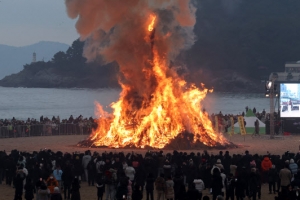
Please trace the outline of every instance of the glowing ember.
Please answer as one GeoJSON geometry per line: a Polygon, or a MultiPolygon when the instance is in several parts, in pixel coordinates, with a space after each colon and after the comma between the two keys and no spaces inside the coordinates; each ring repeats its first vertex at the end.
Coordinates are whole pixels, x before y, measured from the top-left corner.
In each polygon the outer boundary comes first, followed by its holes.
{"type": "MultiPolygon", "coordinates": [[[[158,148],[163,148],[182,133],[193,133],[193,143],[200,142],[208,146],[223,145],[229,144],[221,133],[215,133],[213,126],[207,114],[202,112],[201,102],[209,91],[202,86],[201,90],[194,85],[189,84],[180,77],[174,68],[170,67],[170,61],[187,43],[181,34],[189,34],[194,22],[194,11],[188,0],[168,1],[171,6],[166,3],[162,4],[158,1],[141,1],[131,0],[119,2],[120,13],[115,11],[109,1],[94,0],[90,1],[80,0],[67,0],[67,5],[70,17],[79,17],[76,27],[82,37],[87,38],[89,44],[99,44],[109,38],[110,43],[105,43],[104,47],[97,50],[108,62],[117,61],[122,75],[119,80],[122,90],[119,100],[111,104],[114,111],[110,114],[105,112],[97,102],[98,129],[94,130],[88,140],[92,142],[92,146],[105,146],[118,148],[127,146],[143,148],[147,146],[158,148]],[[159,8],[172,8],[177,5],[173,15],[158,15],[151,11],[155,5],[159,8]],[[106,35],[99,36],[99,30],[105,30],[106,35]],[[87,10],[99,6],[99,12],[97,9],[87,10]],[[103,16],[103,21],[99,20],[99,16],[103,16]],[[98,18],[88,18],[91,16],[98,16],[98,18]],[[159,16],[170,16],[165,19],[159,16]],[[92,27],[98,22],[98,27],[92,27]],[[92,25],[85,25],[84,22],[89,23],[92,25]],[[146,17],[142,13],[148,13],[146,17]]],[[[89,59],[91,49],[94,45],[86,45],[85,54],[89,59]]]]}

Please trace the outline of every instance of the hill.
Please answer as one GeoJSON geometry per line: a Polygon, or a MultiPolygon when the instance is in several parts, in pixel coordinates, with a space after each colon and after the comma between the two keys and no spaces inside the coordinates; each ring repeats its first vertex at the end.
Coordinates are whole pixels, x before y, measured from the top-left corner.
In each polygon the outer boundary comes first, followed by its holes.
{"type": "Polygon", "coordinates": [[[92,63],[86,63],[86,59],[82,56],[84,43],[77,40],[65,51],[58,51],[50,61],[40,61],[33,63],[23,65],[23,70],[18,73],[7,76],[0,81],[0,86],[9,87],[30,87],[53,88],[68,88],[72,87],[83,88],[93,88],[114,87],[118,87],[117,75],[118,73],[118,67],[115,62],[101,67],[96,62],[92,63]]]}
{"type": "Polygon", "coordinates": [[[32,58],[33,52],[36,52],[36,55],[37,61],[43,61],[41,60],[47,61],[51,60],[55,53],[59,51],[65,51],[68,49],[69,45],[61,43],[56,42],[52,42],[42,41],[31,45],[19,47],[9,46],[0,44],[0,79],[8,75],[16,73],[22,70],[24,64],[28,64],[32,62],[32,58]]]}

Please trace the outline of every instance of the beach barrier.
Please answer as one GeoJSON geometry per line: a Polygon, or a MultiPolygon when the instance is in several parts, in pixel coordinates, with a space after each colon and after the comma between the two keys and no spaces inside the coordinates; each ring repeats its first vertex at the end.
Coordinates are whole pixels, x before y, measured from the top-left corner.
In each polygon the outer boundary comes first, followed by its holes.
{"type": "Polygon", "coordinates": [[[49,124],[27,125],[5,126],[0,127],[0,138],[8,138],[25,137],[42,136],[63,135],[87,135],[91,133],[92,131],[91,127],[87,126],[83,126],[78,124],[67,124],[61,123],[63,124],[49,124]]]}

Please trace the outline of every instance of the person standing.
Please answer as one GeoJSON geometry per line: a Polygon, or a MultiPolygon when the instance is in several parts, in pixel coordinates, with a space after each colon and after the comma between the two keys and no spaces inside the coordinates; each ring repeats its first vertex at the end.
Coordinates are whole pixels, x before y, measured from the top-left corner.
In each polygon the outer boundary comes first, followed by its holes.
{"type": "Polygon", "coordinates": [[[214,170],[213,168],[213,173],[211,187],[212,191],[213,199],[217,199],[215,198],[219,195],[222,195],[223,184],[222,179],[219,168],[215,168],[214,170]]]}
{"type": "Polygon", "coordinates": [[[26,180],[26,183],[24,187],[25,191],[25,198],[26,200],[30,200],[34,199],[34,189],[35,189],[31,179],[29,176],[26,180]]]}
{"type": "Polygon", "coordinates": [[[290,169],[292,174],[294,175],[297,174],[298,170],[298,166],[294,161],[294,159],[290,159],[289,169],[290,169]]]}
{"type": "Polygon", "coordinates": [[[54,177],[52,173],[47,180],[46,183],[47,181],[47,186],[50,192],[51,195],[54,191],[54,187],[58,187],[58,183],[56,179],[54,177]]]}
{"type": "Polygon", "coordinates": [[[97,196],[97,200],[101,200],[103,199],[103,195],[105,187],[105,183],[104,179],[103,179],[101,174],[98,174],[96,180],[97,196]]]}
{"type": "Polygon", "coordinates": [[[287,163],[285,163],[285,167],[284,168],[280,170],[279,175],[281,187],[281,191],[284,196],[286,196],[288,193],[288,188],[291,183],[292,175],[291,171],[289,169],[289,164],[287,163]]]}
{"type": "Polygon", "coordinates": [[[164,192],[166,189],[166,185],[164,177],[164,175],[162,172],[159,177],[156,179],[155,184],[156,189],[157,193],[157,200],[164,199],[164,192]]]}
{"type": "Polygon", "coordinates": [[[274,195],[276,192],[275,187],[275,183],[277,183],[278,179],[278,173],[275,167],[275,165],[272,165],[272,168],[269,170],[268,175],[269,190],[269,194],[272,194],[272,188],[273,190],[274,195]]]}
{"type": "Polygon", "coordinates": [[[251,171],[249,179],[249,197],[253,199],[254,200],[256,200],[257,195],[260,189],[260,180],[257,175],[256,170],[256,168],[252,168],[251,171]]]}
{"type": "Polygon", "coordinates": [[[255,131],[255,135],[259,135],[259,122],[257,118],[256,121],[254,123],[255,131]]]}
{"type": "Polygon", "coordinates": [[[265,183],[266,183],[266,181],[269,169],[271,169],[272,165],[272,163],[269,157],[267,156],[266,155],[261,163],[262,175],[263,177],[262,182],[265,183]]]}
{"type": "Polygon", "coordinates": [[[60,167],[59,164],[53,172],[53,175],[56,180],[57,180],[58,184],[58,188],[62,188],[62,176],[63,172],[60,167]]]}
{"type": "Polygon", "coordinates": [[[88,181],[88,171],[87,167],[92,158],[91,159],[91,154],[90,156],[89,151],[86,151],[84,156],[82,158],[82,166],[84,169],[85,181],[89,182],[88,181]]]}
{"type": "Polygon", "coordinates": [[[205,187],[204,183],[200,177],[199,175],[197,179],[194,179],[193,184],[194,182],[196,190],[199,192],[199,199],[202,199],[202,191],[203,191],[205,187]]]}
{"type": "Polygon", "coordinates": [[[15,199],[17,200],[22,199],[23,189],[23,181],[25,178],[26,177],[21,175],[23,174],[19,173],[18,173],[14,181],[15,193],[15,199]]]}
{"type": "Polygon", "coordinates": [[[228,178],[227,176],[225,180],[226,196],[226,200],[234,200],[234,190],[235,182],[234,177],[232,173],[231,172],[228,176],[228,178]]]}
{"type": "Polygon", "coordinates": [[[106,188],[105,186],[106,200],[111,199],[109,200],[114,200],[116,195],[116,190],[117,174],[117,170],[110,168],[109,170],[105,171],[105,175],[104,173],[106,188]]]}
{"type": "Polygon", "coordinates": [[[131,181],[132,185],[134,185],[135,171],[134,167],[133,169],[131,162],[125,169],[125,174],[129,179],[131,181]]]}
{"type": "Polygon", "coordinates": [[[140,191],[140,186],[139,185],[135,185],[134,190],[132,194],[132,200],[142,200],[143,198],[143,194],[141,190],[140,191]]]}
{"type": "Polygon", "coordinates": [[[62,196],[58,187],[55,187],[54,190],[54,192],[51,196],[51,200],[62,200],[62,196]]]}
{"type": "Polygon", "coordinates": [[[70,199],[71,189],[71,185],[73,181],[73,177],[74,177],[72,173],[72,168],[69,162],[67,162],[66,167],[64,169],[64,174],[63,172],[62,177],[64,192],[64,199],[70,199]]]}
{"type": "Polygon", "coordinates": [[[174,198],[174,183],[171,177],[172,176],[168,176],[167,178],[166,185],[165,196],[167,200],[173,200],[174,198]]]}
{"type": "Polygon", "coordinates": [[[148,177],[146,179],[146,194],[147,200],[152,199],[150,200],[154,200],[153,192],[154,190],[154,182],[155,180],[152,173],[149,173],[148,177]]]}
{"type": "Polygon", "coordinates": [[[72,184],[71,193],[71,200],[78,200],[82,199],[80,197],[80,185],[77,177],[75,178],[74,179],[72,184]]]}

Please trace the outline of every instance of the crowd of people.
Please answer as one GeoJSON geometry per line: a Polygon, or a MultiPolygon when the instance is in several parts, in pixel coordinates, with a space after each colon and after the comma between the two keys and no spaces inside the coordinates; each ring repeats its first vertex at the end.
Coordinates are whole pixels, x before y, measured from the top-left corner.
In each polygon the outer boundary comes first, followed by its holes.
{"type": "Polygon", "coordinates": [[[13,118],[11,119],[0,119],[0,137],[16,137],[33,136],[48,135],[71,134],[90,134],[92,131],[92,129],[97,127],[96,121],[92,117],[88,118],[85,118],[81,115],[75,118],[71,115],[68,119],[63,119],[61,120],[59,116],[55,117],[54,115],[51,119],[41,116],[40,120],[29,118],[26,120],[21,120],[13,118]]]}
{"type": "Polygon", "coordinates": [[[5,152],[0,152],[0,182],[5,181],[6,185],[15,187],[15,200],[23,199],[32,200],[35,196],[36,200],[80,199],[80,190],[82,182],[86,181],[90,187],[94,185],[98,200],[104,199],[109,200],[139,200],[144,199],[151,200],[155,199],[160,200],[164,199],[171,200],[211,200],[234,199],[241,200],[247,197],[254,200],[266,198],[261,195],[261,187],[263,183],[269,185],[269,194],[276,193],[275,199],[290,200],[300,199],[300,172],[299,168],[300,160],[300,153],[295,154],[286,151],[283,155],[256,155],[252,155],[247,150],[243,155],[220,151],[217,155],[210,154],[206,151],[197,153],[174,152],[166,154],[162,151],[148,151],[144,155],[133,153],[92,152],[88,150],[84,153],[70,153],[54,152],[45,149],[31,153],[14,150],[9,154],[5,152]],[[210,194],[203,196],[203,190],[208,190],[210,194]]]}
{"type": "MultiPolygon", "coordinates": [[[[58,135],[60,132],[64,134],[68,134],[68,132],[72,134],[90,134],[94,128],[98,127],[96,121],[93,117],[85,118],[81,115],[75,118],[71,115],[68,119],[63,119],[61,120],[59,116],[55,117],[54,115],[51,119],[41,116],[39,120],[33,118],[25,120],[21,120],[13,118],[11,119],[0,119],[0,137],[14,137],[27,136],[50,135],[58,135]]],[[[210,118],[215,128],[216,115],[218,119],[219,130],[224,133],[228,133],[228,129],[231,125],[230,117],[233,117],[235,123],[236,123],[239,115],[245,116],[248,110],[248,105],[245,109],[245,112],[238,114],[222,114],[221,110],[218,114],[211,113],[210,118]]],[[[255,106],[252,111],[260,121],[264,122],[269,120],[269,114],[264,110],[261,112],[257,112],[255,106]]],[[[206,112],[205,110],[202,111],[206,112]]]]}

